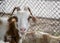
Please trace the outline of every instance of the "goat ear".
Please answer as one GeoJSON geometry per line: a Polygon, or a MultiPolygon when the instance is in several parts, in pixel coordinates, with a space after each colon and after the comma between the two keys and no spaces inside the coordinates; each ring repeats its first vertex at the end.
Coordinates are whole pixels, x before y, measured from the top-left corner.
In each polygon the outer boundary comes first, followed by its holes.
{"type": "Polygon", "coordinates": [[[11,20],[11,18],[9,18],[8,21],[9,23],[11,20]]]}
{"type": "Polygon", "coordinates": [[[33,16],[32,18],[33,22],[36,22],[36,18],[33,16]]]}

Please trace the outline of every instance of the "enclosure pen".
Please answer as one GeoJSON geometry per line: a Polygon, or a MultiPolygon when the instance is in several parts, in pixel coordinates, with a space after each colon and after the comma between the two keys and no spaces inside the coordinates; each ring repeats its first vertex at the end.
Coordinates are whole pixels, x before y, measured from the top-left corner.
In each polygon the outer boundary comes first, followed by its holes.
{"type": "Polygon", "coordinates": [[[0,43],[5,43],[4,40],[4,36],[6,36],[6,39],[9,39],[9,41],[5,42],[8,43],[60,43],[60,0],[0,0],[0,43]],[[6,33],[7,31],[7,33],[11,32],[10,35],[9,33],[7,37],[6,33]],[[11,30],[10,32],[9,28],[10,25],[12,28],[10,28],[11,30]],[[10,21],[11,19],[10,23],[8,20],[9,20],[9,18],[11,18],[10,21]],[[15,18],[16,16],[16,19],[13,19],[13,16],[15,18]],[[14,37],[12,39],[12,36],[16,36],[14,37]],[[17,42],[15,41],[20,40],[17,42]],[[16,38],[19,37],[21,38],[16,38]],[[17,23],[16,21],[17,19],[17,23]],[[18,33],[17,31],[18,29],[18,33]],[[13,29],[13,32],[12,30],[13,29]],[[12,35],[13,34],[15,35],[12,35]]]}

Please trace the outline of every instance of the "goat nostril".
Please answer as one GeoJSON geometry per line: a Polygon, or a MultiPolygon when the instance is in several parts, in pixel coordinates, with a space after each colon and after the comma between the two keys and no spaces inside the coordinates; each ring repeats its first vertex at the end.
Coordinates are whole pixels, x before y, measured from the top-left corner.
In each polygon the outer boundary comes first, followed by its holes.
{"type": "Polygon", "coordinates": [[[20,31],[25,31],[26,29],[25,28],[21,28],[20,31]]]}
{"type": "Polygon", "coordinates": [[[25,30],[27,29],[24,28],[20,28],[20,32],[22,35],[25,34],[25,30]]]}

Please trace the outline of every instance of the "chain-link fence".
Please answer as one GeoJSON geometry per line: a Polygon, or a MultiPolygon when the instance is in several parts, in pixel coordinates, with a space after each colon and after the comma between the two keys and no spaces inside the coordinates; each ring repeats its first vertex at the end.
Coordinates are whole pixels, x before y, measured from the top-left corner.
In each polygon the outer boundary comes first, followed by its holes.
{"type": "Polygon", "coordinates": [[[58,0],[3,0],[1,4],[0,5],[0,12],[11,12],[14,7],[17,6],[19,6],[22,10],[25,6],[29,6],[33,15],[41,18],[37,18],[40,20],[37,20],[38,23],[34,25],[32,26],[34,27],[30,27],[38,30],[42,30],[42,31],[50,33],[55,35],[60,34],[60,19],[59,21],[60,17],[60,1],[58,0]],[[57,34],[54,34],[55,33],[57,34]]]}

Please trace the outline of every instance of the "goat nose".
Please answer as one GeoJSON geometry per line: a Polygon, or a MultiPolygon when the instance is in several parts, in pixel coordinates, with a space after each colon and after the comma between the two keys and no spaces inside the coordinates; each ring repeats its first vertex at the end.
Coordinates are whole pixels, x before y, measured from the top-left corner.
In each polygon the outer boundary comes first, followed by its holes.
{"type": "Polygon", "coordinates": [[[21,29],[19,30],[24,32],[26,29],[27,28],[19,28],[21,29]]]}
{"type": "Polygon", "coordinates": [[[26,28],[20,28],[20,31],[21,35],[25,34],[26,28]]]}

